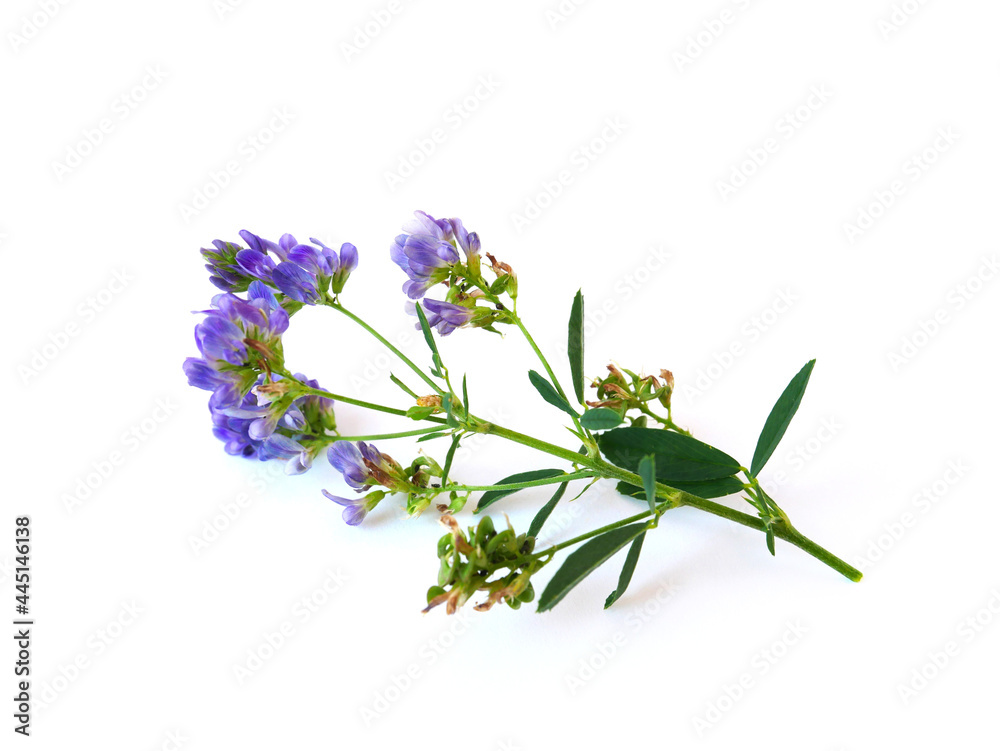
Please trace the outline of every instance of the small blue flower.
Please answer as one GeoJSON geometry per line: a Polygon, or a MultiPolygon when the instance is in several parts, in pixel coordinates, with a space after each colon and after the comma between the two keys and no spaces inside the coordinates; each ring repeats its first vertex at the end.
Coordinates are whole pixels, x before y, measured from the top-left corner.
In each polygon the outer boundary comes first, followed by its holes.
{"type": "Polygon", "coordinates": [[[316,304],[321,300],[315,274],[304,269],[297,263],[290,261],[283,261],[276,266],[272,274],[272,281],[281,292],[296,301],[307,304],[316,304]]]}
{"type": "Polygon", "coordinates": [[[195,327],[195,340],[200,352],[211,367],[221,371],[222,362],[235,366],[247,365],[249,361],[248,344],[252,345],[257,352],[272,352],[280,343],[280,337],[288,327],[288,315],[271,294],[244,301],[232,293],[223,293],[212,299],[213,308],[202,312],[207,317],[195,327]]]}
{"type": "Polygon", "coordinates": [[[220,409],[210,405],[213,422],[213,433],[224,442],[227,453],[248,457],[255,457],[263,461],[274,458],[281,459],[291,459],[304,451],[303,446],[291,438],[283,434],[273,432],[265,436],[254,435],[253,427],[258,418],[260,408],[254,395],[251,393],[246,395],[237,407],[220,409]]]}
{"type": "Polygon", "coordinates": [[[215,285],[228,292],[242,291],[256,281],[272,286],[300,304],[316,304],[321,302],[326,289],[331,288],[334,294],[340,294],[351,272],[359,265],[356,246],[344,242],[339,254],[315,238],[311,238],[312,245],[299,243],[293,235],[287,233],[276,243],[243,229],[239,234],[248,247],[216,240],[213,249],[202,249],[202,254],[209,262],[210,279],[215,285]]]}
{"type": "Polygon", "coordinates": [[[441,336],[447,336],[455,330],[470,323],[474,317],[477,310],[473,307],[468,307],[426,298],[421,302],[426,313],[427,321],[429,326],[436,329],[441,336]]]}
{"type": "Polygon", "coordinates": [[[328,449],[328,459],[332,466],[343,474],[345,482],[352,488],[360,491],[366,487],[376,485],[384,487],[393,492],[408,492],[412,487],[402,467],[389,456],[381,453],[374,445],[359,441],[355,443],[339,441],[328,449]]]}
{"type": "Polygon", "coordinates": [[[236,371],[219,371],[202,358],[187,358],[183,364],[183,369],[190,385],[197,388],[214,392],[210,401],[211,406],[217,408],[235,407],[239,405],[242,397],[240,391],[241,377],[236,371]]]}
{"type": "Polygon", "coordinates": [[[355,490],[360,490],[366,487],[369,476],[368,468],[364,465],[364,458],[359,448],[361,442],[357,445],[348,441],[337,441],[328,451],[328,460],[333,467],[343,474],[345,482],[355,490]]]}
{"type": "Polygon", "coordinates": [[[227,453],[265,461],[276,459],[286,462],[285,469],[286,474],[300,474],[308,470],[312,465],[317,449],[304,446],[299,440],[303,434],[315,432],[314,427],[305,420],[299,407],[308,397],[300,398],[286,410],[281,410],[280,403],[266,401],[258,396],[258,389],[254,388],[234,406],[218,407],[210,402],[214,436],[224,442],[227,453]],[[262,422],[273,419],[273,424],[268,428],[262,428],[262,422]]]}
{"type": "Polygon", "coordinates": [[[347,525],[355,526],[359,525],[373,508],[381,501],[385,494],[379,490],[357,498],[346,498],[334,495],[323,489],[323,493],[327,498],[340,505],[345,507],[342,516],[347,525]]]}
{"type": "Polygon", "coordinates": [[[253,278],[244,271],[236,261],[236,257],[243,248],[237,243],[228,242],[216,239],[212,242],[213,248],[202,248],[200,252],[207,262],[206,267],[210,274],[209,279],[215,286],[224,291],[231,292],[242,291],[253,278]]]}
{"type": "MultiPolygon", "coordinates": [[[[471,248],[468,235],[458,220],[438,220],[421,211],[416,211],[414,219],[403,225],[403,233],[396,237],[390,249],[391,258],[410,278],[403,286],[403,290],[410,299],[420,299],[431,287],[448,279],[454,266],[462,261],[455,246],[454,221],[461,228],[466,244],[471,248]]],[[[478,237],[474,247],[478,250],[478,237]]]]}
{"type": "Polygon", "coordinates": [[[468,232],[460,219],[452,218],[451,220],[452,232],[458,245],[465,253],[468,260],[472,260],[478,258],[481,247],[480,238],[476,232],[468,232]]]}
{"type": "Polygon", "coordinates": [[[235,258],[241,269],[254,279],[269,282],[270,283],[275,266],[275,261],[263,252],[253,249],[243,249],[237,253],[235,258]]]}

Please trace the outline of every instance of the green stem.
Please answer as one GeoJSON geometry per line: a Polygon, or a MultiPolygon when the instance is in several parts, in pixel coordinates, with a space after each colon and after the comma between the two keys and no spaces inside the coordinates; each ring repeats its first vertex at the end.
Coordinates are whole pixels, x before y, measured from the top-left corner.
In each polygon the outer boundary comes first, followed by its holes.
{"type": "MultiPolygon", "coordinates": [[[[622,480],[641,488],[643,484],[640,476],[609,463],[599,458],[592,458],[492,424],[487,432],[567,460],[595,471],[604,477],[622,480]]],[[[765,520],[735,510],[721,504],[657,483],[657,496],[667,500],[668,504],[660,504],[665,508],[686,505],[760,531],[765,531],[765,520]]],[[[863,573],[807,538],[789,525],[779,524],[771,526],[775,536],[798,547],[853,581],[860,581],[863,573]]],[[[597,533],[618,527],[649,515],[648,511],[642,514],[600,529],[597,533]]],[[[562,548],[572,543],[561,543],[562,548]]]]}
{"type": "MultiPolygon", "coordinates": [[[[555,544],[544,550],[533,554],[524,559],[527,562],[548,555],[552,555],[559,550],[576,544],[583,541],[620,527],[639,521],[649,516],[653,513],[647,509],[646,511],[627,518],[614,523],[609,524],[565,541],[555,544]]],[[[658,514],[670,507],[669,504],[662,504],[657,506],[658,514]]]]}
{"type": "MultiPolygon", "coordinates": [[[[508,309],[507,314],[518,328],[544,368],[552,384],[558,393],[567,404],[571,403],[547,359],[516,312],[516,298],[513,309],[508,309]]],[[[481,276],[470,276],[469,280],[484,294],[487,300],[496,305],[501,305],[499,297],[490,291],[489,287],[481,276]]],[[[582,427],[578,416],[574,416],[573,421],[578,431],[587,436],[588,440],[592,439],[591,433],[582,427]]]]}
{"type": "Polygon", "coordinates": [[[435,381],[421,369],[416,366],[410,359],[376,330],[359,317],[348,310],[338,302],[330,301],[325,304],[343,314],[359,325],[386,347],[402,361],[439,395],[443,396],[445,393],[435,381]]]}
{"type": "Polygon", "coordinates": [[[332,443],[343,441],[365,441],[386,440],[416,436],[430,433],[440,431],[442,427],[431,427],[399,432],[367,435],[341,436],[330,436],[332,443]]]}
{"type": "MultiPolygon", "coordinates": [[[[641,488],[643,481],[638,475],[611,464],[598,457],[590,457],[484,421],[478,421],[469,416],[475,422],[477,431],[496,435],[596,471],[601,476],[622,480],[641,488]]],[[[766,521],[657,482],[657,495],[668,501],[657,507],[658,511],[682,505],[690,506],[763,532],[766,528],[766,521]]],[[[792,528],[785,516],[782,524],[772,525],[773,535],[798,547],[853,581],[860,581],[862,573],[792,528]]],[[[360,325],[398,357],[440,395],[445,394],[434,381],[372,327],[335,301],[326,303],[360,325]]],[[[406,411],[306,387],[308,393],[364,408],[405,417],[406,411]]],[[[552,368],[518,316],[512,314],[513,319],[544,367],[557,391],[564,399],[568,400],[552,368]]],[[[599,529],[552,547],[552,552],[613,529],[649,516],[651,511],[646,512],[599,529]]],[[[596,476],[592,473],[582,471],[557,478],[552,478],[552,482],[596,476]]],[[[433,432],[433,428],[382,436],[400,437],[433,432]]],[[[423,420],[442,424],[447,421],[429,415],[423,420]]],[[[535,482],[528,484],[513,484],[523,488],[546,483],[535,482]]],[[[468,490],[489,488],[485,486],[468,486],[468,490]]],[[[285,377],[293,378],[289,373],[282,373],[285,377]]],[[[579,429],[579,420],[575,419],[579,429]]]]}
{"type": "Polygon", "coordinates": [[[566,460],[576,464],[581,464],[593,467],[587,463],[585,455],[517,432],[492,423],[481,422],[477,427],[480,432],[495,435],[566,460]]]}
{"type": "Polygon", "coordinates": [[[574,480],[591,478],[595,476],[592,471],[580,471],[573,473],[569,473],[547,478],[531,481],[480,486],[466,485],[450,485],[441,489],[448,491],[490,491],[517,490],[532,487],[563,483],[574,480]]]}
{"type": "MultiPolygon", "coordinates": [[[[302,383],[289,374],[283,373],[281,374],[301,385],[303,393],[331,399],[338,402],[349,404],[371,410],[406,417],[408,413],[404,410],[356,399],[337,394],[321,389],[310,387],[302,383]]],[[[423,420],[441,424],[445,424],[446,420],[428,415],[423,420]]]]}
{"type": "Polygon", "coordinates": [[[691,436],[690,432],[676,425],[668,414],[668,418],[662,418],[653,412],[645,403],[639,405],[640,412],[652,418],[664,426],[677,432],[691,436]]]}

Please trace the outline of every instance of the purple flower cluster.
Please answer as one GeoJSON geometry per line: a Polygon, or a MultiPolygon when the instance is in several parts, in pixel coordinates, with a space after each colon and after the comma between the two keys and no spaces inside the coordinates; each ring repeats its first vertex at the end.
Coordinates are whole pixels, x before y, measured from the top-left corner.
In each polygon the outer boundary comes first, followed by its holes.
{"type": "Polygon", "coordinates": [[[299,303],[314,304],[320,302],[328,289],[336,294],[342,291],[348,278],[358,264],[357,247],[345,242],[338,253],[315,238],[309,239],[313,245],[299,243],[292,234],[284,234],[277,243],[260,237],[244,229],[239,235],[248,244],[246,248],[219,240],[213,242],[214,249],[202,249],[202,255],[209,261],[210,281],[225,291],[240,291],[256,280],[271,286],[299,303]]]}
{"type": "MultiPolygon", "coordinates": [[[[295,465],[287,468],[291,474],[305,471],[311,463],[312,458],[303,458],[305,448],[290,436],[273,430],[269,434],[261,430],[261,417],[263,410],[254,393],[248,393],[237,408],[218,409],[210,405],[214,435],[223,442],[227,453],[265,461],[271,459],[296,460],[295,465]]],[[[285,417],[284,426],[291,430],[304,427],[300,412],[293,406],[285,417]]]]}
{"type": "Polygon", "coordinates": [[[462,261],[457,251],[461,249],[465,252],[467,261],[479,260],[480,240],[476,233],[467,231],[460,219],[436,219],[421,211],[416,211],[414,219],[403,226],[403,234],[398,235],[390,249],[391,258],[410,278],[403,286],[403,290],[410,299],[421,299],[431,287],[449,279],[454,267],[462,261]]]}
{"type": "MultiPolygon", "coordinates": [[[[202,311],[206,318],[195,327],[195,339],[202,357],[186,359],[183,366],[190,385],[213,392],[209,402],[214,434],[223,441],[228,453],[262,460],[277,459],[290,460],[286,470],[291,473],[304,472],[311,464],[315,452],[295,440],[305,433],[321,434],[334,424],[331,400],[313,396],[296,397],[289,393],[288,383],[280,380],[266,381],[260,373],[262,361],[278,367],[282,362],[281,336],[288,327],[289,316],[269,288],[257,279],[249,285],[247,301],[229,292],[216,295],[209,310],[202,311]]],[[[319,385],[297,374],[296,379],[316,389],[319,385]]]]}
{"type": "Polygon", "coordinates": [[[248,287],[248,299],[244,300],[231,293],[222,293],[213,297],[211,309],[203,311],[205,319],[195,327],[195,340],[202,357],[185,359],[183,367],[191,386],[214,392],[210,404],[216,408],[230,408],[238,406],[244,394],[256,378],[256,371],[246,369],[252,359],[263,358],[280,359],[281,348],[280,337],[288,327],[289,317],[272,292],[258,280],[248,287]]]}

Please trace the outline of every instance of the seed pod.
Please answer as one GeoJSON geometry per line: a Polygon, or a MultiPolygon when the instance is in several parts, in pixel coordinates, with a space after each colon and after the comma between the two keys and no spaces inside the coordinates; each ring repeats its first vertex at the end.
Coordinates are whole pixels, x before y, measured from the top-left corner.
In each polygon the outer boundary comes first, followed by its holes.
{"type": "Polygon", "coordinates": [[[449,554],[453,549],[452,543],[453,539],[451,534],[446,534],[439,539],[437,546],[437,556],[441,558],[449,554]]]}
{"type": "Polygon", "coordinates": [[[506,549],[506,547],[510,542],[515,540],[513,531],[508,529],[501,532],[491,539],[489,541],[486,547],[486,554],[492,558],[498,551],[506,549]]]}
{"type": "Polygon", "coordinates": [[[488,516],[482,519],[477,528],[475,540],[477,546],[483,545],[495,532],[495,528],[491,518],[488,516]]]}
{"type": "Polygon", "coordinates": [[[518,602],[529,603],[533,601],[535,597],[535,592],[532,584],[529,582],[522,592],[517,597],[518,602]]]}
{"type": "Polygon", "coordinates": [[[438,575],[438,584],[443,587],[451,581],[453,572],[453,565],[446,559],[442,559],[438,575]]]}

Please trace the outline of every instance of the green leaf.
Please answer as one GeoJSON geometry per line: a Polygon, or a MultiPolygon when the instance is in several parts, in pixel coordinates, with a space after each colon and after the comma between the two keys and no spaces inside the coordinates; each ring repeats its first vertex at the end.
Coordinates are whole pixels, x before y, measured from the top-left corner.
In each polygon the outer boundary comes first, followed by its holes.
{"type": "Polygon", "coordinates": [[[432,353],[432,357],[433,369],[430,374],[441,377],[442,361],[433,334],[421,305],[418,301],[415,306],[421,329],[425,340],[432,353]]]}
{"type": "Polygon", "coordinates": [[[414,420],[422,420],[431,415],[436,411],[436,408],[432,406],[420,407],[422,406],[413,406],[408,409],[406,413],[407,417],[414,420]]]}
{"type": "Polygon", "coordinates": [[[461,435],[456,432],[453,436],[451,445],[447,453],[445,463],[443,469],[441,482],[442,488],[446,485],[456,450],[461,439],[461,435]]]}
{"type": "Polygon", "coordinates": [[[545,401],[558,408],[575,418],[579,416],[559,394],[549,381],[532,369],[529,373],[529,378],[532,384],[540,394],[545,401]]]}
{"type": "Polygon", "coordinates": [[[431,351],[434,355],[438,355],[438,349],[428,322],[421,305],[418,301],[415,306],[421,329],[426,342],[431,351]]]}
{"type": "Polygon", "coordinates": [[[463,377],[462,385],[463,395],[463,407],[465,416],[467,417],[471,414],[470,412],[468,392],[467,385],[467,373],[463,377]]]}
{"type": "Polygon", "coordinates": [[[563,599],[574,587],[628,543],[646,531],[646,523],[640,523],[614,529],[589,540],[568,556],[561,567],[551,579],[539,599],[538,612],[543,612],[551,609],[563,599]]]}
{"type": "Polygon", "coordinates": [[[575,395],[580,404],[584,404],[584,335],[583,331],[584,315],[584,300],[582,294],[582,290],[578,290],[573,302],[568,327],[568,355],[575,395]]]}
{"type": "Polygon", "coordinates": [[[771,555],[775,556],[775,541],[773,530],[769,524],[766,528],[766,541],[767,547],[771,555]]]}
{"type": "Polygon", "coordinates": [[[597,431],[608,430],[616,427],[622,423],[622,417],[615,411],[605,407],[601,407],[586,411],[581,418],[581,425],[588,430],[597,431]]]}
{"type": "MultiPolygon", "coordinates": [[[[662,481],[672,488],[686,492],[704,499],[720,498],[740,492],[744,490],[743,483],[733,475],[728,477],[711,480],[695,482],[662,481]]],[[[646,498],[644,489],[623,481],[618,483],[616,489],[621,494],[641,499],[646,498]]]]}
{"type": "Polygon", "coordinates": [[[645,531],[637,537],[632,542],[626,557],[619,579],[617,587],[608,597],[603,608],[607,609],[617,601],[625,592],[630,582],[640,554],[645,535],[645,531]]]}
{"type": "Polygon", "coordinates": [[[655,455],[651,454],[640,460],[638,467],[638,474],[642,479],[645,496],[650,508],[650,511],[655,514],[656,510],[656,482],[655,455]]]}
{"type": "Polygon", "coordinates": [[[400,388],[406,393],[415,399],[419,399],[419,396],[414,392],[407,386],[398,378],[394,374],[390,373],[390,380],[400,388]]]}
{"type": "Polygon", "coordinates": [[[773,407],[766,421],[758,440],[749,472],[755,478],[776,449],[800,404],[816,361],[812,359],[791,380],[773,407]]]}
{"type": "MultiPolygon", "coordinates": [[[[562,469],[543,469],[513,474],[498,481],[495,485],[502,485],[526,482],[554,477],[565,474],[562,469]]],[[[480,499],[476,509],[477,513],[500,499],[518,492],[518,489],[507,489],[505,490],[494,490],[485,492],[480,499]]]]}
{"type": "Polygon", "coordinates": [[[446,421],[449,426],[454,427],[458,427],[459,424],[453,412],[453,403],[452,394],[449,393],[442,396],[442,407],[446,413],[446,421]]]}
{"type": "Polygon", "coordinates": [[[432,440],[443,437],[448,434],[445,431],[448,429],[443,425],[440,432],[436,432],[427,434],[422,436],[418,438],[416,442],[422,442],[432,440]]]}
{"type": "Polygon", "coordinates": [[[565,493],[569,483],[562,483],[558,487],[551,499],[537,512],[530,525],[527,534],[530,537],[536,537],[552,512],[565,493]]]}
{"type": "Polygon", "coordinates": [[[671,486],[671,481],[694,482],[719,479],[735,474],[741,468],[737,461],[720,450],[686,435],[661,429],[625,427],[602,433],[597,438],[600,449],[607,459],[618,466],[635,472],[642,458],[651,453],[656,456],[656,478],[671,486]]]}

